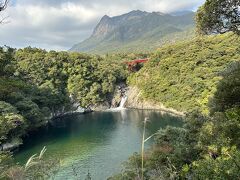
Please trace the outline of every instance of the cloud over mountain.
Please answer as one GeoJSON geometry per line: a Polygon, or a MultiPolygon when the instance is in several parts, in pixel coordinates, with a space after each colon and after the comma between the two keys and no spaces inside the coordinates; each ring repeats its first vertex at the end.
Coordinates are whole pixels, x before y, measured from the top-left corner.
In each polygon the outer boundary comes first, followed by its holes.
{"type": "Polygon", "coordinates": [[[193,10],[203,2],[203,0],[156,0],[138,0],[134,1],[124,0],[114,0],[116,1],[108,0],[61,0],[43,0],[39,1],[35,0],[17,0],[11,1],[11,5],[2,16],[9,16],[8,23],[0,26],[0,45],[7,45],[15,47],[24,47],[29,45],[48,49],[64,50],[69,49],[71,45],[84,39],[90,35],[94,27],[104,14],[113,16],[125,13],[135,9],[150,11],[172,12],[186,10],[193,10]]]}

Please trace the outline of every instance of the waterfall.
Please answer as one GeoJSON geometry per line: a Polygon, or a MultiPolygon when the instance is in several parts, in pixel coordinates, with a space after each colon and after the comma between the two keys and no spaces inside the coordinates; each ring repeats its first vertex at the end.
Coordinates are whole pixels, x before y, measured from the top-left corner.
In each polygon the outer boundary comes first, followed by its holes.
{"type": "Polygon", "coordinates": [[[124,106],[127,100],[127,96],[123,96],[121,99],[120,106],[117,108],[124,108],[124,106]]]}
{"type": "Polygon", "coordinates": [[[107,111],[120,111],[125,110],[124,106],[127,100],[127,96],[124,95],[121,99],[120,105],[118,107],[114,108],[111,108],[107,111]]]}
{"type": "Polygon", "coordinates": [[[113,96],[111,100],[111,105],[110,109],[106,110],[113,111],[119,111],[126,110],[125,106],[128,98],[127,96],[127,92],[128,88],[125,86],[127,85],[123,83],[116,86],[113,96]]]}

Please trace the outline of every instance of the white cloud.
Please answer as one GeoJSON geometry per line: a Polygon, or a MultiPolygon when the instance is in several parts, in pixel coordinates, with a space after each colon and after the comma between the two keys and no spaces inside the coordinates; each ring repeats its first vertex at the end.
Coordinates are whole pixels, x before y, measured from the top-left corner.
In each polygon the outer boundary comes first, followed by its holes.
{"type": "Polygon", "coordinates": [[[68,49],[75,41],[79,36],[79,41],[90,34],[95,23],[99,16],[94,10],[85,8],[80,5],[76,6],[72,3],[62,3],[60,7],[45,6],[27,5],[26,6],[17,4],[16,6],[9,8],[7,12],[6,12],[9,16],[9,23],[5,24],[0,27],[0,40],[1,45],[5,45],[4,44],[13,46],[20,47],[31,45],[37,46],[45,48],[51,48],[51,46],[60,47],[56,49],[68,49]]]}
{"type": "Polygon", "coordinates": [[[10,7],[9,7],[5,13],[10,17],[9,19],[10,23],[6,24],[0,26],[0,45],[9,45],[15,47],[35,46],[49,49],[64,50],[69,49],[72,45],[81,41],[89,36],[95,26],[102,16],[106,14],[112,16],[119,15],[137,9],[148,11],[155,11],[168,12],[194,9],[204,1],[202,0],[137,0],[133,1],[125,0],[68,0],[18,0],[10,7]]]}
{"type": "Polygon", "coordinates": [[[176,11],[188,10],[192,10],[197,6],[198,6],[203,3],[203,0],[144,0],[146,1],[142,1],[144,6],[145,7],[147,11],[159,11],[164,13],[168,13],[176,11]]]}

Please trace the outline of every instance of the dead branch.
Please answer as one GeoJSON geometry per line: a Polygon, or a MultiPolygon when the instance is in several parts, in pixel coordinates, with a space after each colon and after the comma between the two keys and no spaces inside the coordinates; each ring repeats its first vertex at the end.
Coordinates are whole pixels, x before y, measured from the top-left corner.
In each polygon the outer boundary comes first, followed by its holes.
{"type": "Polygon", "coordinates": [[[0,2],[0,12],[5,10],[7,7],[10,0],[6,0],[2,1],[2,0],[0,2]]]}

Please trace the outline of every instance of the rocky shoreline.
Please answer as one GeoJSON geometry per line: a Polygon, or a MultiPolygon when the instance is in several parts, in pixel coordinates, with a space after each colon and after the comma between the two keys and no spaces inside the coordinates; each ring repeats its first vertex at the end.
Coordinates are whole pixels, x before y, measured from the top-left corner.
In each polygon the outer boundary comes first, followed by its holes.
{"type": "Polygon", "coordinates": [[[141,98],[141,93],[137,87],[135,87],[127,86],[127,85],[123,83],[119,85],[118,85],[110,101],[105,102],[101,104],[97,105],[93,107],[92,108],[93,111],[104,111],[111,108],[115,108],[119,106],[122,97],[127,96],[127,100],[125,106],[126,108],[135,109],[155,110],[164,111],[162,112],[173,114],[171,115],[180,116],[185,116],[185,112],[181,112],[176,110],[172,108],[166,108],[163,104],[155,102],[148,101],[141,98]]]}
{"type": "Polygon", "coordinates": [[[155,110],[164,111],[164,112],[173,114],[177,116],[185,116],[185,112],[181,112],[176,110],[172,108],[166,108],[163,104],[155,102],[149,101],[147,101],[141,98],[141,93],[137,87],[128,87],[128,93],[127,91],[128,100],[126,104],[127,109],[128,108],[143,109],[155,110]]]}
{"type": "Polygon", "coordinates": [[[185,114],[187,113],[178,111],[172,108],[166,108],[163,104],[142,99],[140,90],[136,87],[127,86],[125,83],[120,83],[122,84],[117,85],[113,94],[108,100],[100,104],[93,106],[91,106],[90,111],[104,111],[109,109],[118,107],[120,105],[121,99],[122,97],[127,96],[127,100],[125,106],[126,108],[135,109],[155,110],[162,111],[166,113],[169,113],[176,116],[185,116],[185,114]]]}

